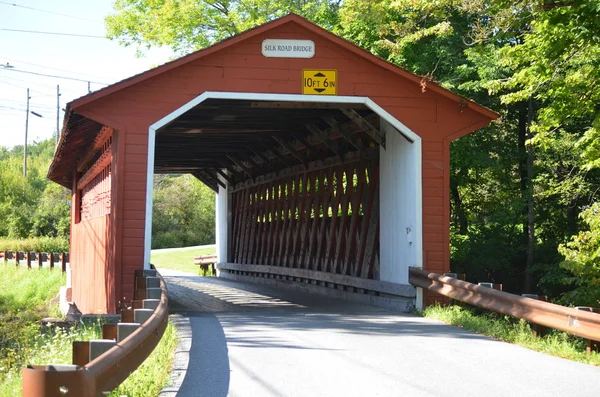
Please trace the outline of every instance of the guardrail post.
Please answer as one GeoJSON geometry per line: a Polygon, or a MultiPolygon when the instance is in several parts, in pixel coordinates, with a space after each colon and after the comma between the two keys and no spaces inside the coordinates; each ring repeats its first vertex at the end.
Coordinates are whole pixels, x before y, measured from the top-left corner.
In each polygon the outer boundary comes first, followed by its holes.
{"type": "Polygon", "coordinates": [[[78,365],[49,365],[45,366],[28,366],[22,370],[23,384],[22,397],[38,397],[40,396],[49,397],[78,396],[83,397],[93,397],[93,381],[78,365]]]}
{"type": "Polygon", "coordinates": [[[50,252],[49,254],[48,252],[49,265],[51,269],[53,269],[55,265],[54,256],[54,254],[50,252]]]}
{"type": "MultiPolygon", "coordinates": [[[[536,323],[530,322],[530,325],[532,330],[532,334],[534,338],[542,337],[547,334],[548,330],[548,328],[542,325],[536,323]]],[[[549,301],[547,296],[542,296],[535,294],[521,294],[522,297],[530,298],[531,299],[540,300],[545,302],[549,301]]]]}
{"type": "Polygon", "coordinates": [[[66,272],[66,256],[64,252],[63,251],[60,255],[61,267],[63,273],[66,272]]]}
{"type": "Polygon", "coordinates": [[[8,251],[3,251],[3,257],[5,262],[9,261],[8,260],[8,251]]]}

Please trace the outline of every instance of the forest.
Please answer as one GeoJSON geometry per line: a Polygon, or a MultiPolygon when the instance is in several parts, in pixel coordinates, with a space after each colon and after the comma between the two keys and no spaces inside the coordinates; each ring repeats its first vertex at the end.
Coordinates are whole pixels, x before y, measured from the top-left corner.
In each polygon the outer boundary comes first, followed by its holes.
{"type": "MultiPolygon", "coordinates": [[[[113,13],[106,18],[107,36],[135,49],[141,56],[148,47],[170,47],[179,57],[293,11],[386,60],[423,77],[423,84],[433,81],[500,114],[501,118],[486,128],[451,143],[451,270],[468,274],[468,279],[498,282],[511,292],[543,293],[564,304],[597,305],[600,300],[600,225],[598,193],[600,186],[600,74],[600,3],[595,0],[566,1],[554,0],[445,0],[427,1],[405,0],[144,0],[116,0],[113,13]]],[[[31,168],[26,179],[21,176],[22,148],[0,149],[0,214],[5,220],[0,226],[0,236],[21,237],[44,235],[68,236],[68,192],[44,178],[54,148],[50,142],[43,142],[31,147],[31,168]]],[[[167,175],[155,178],[153,241],[154,248],[214,242],[214,194],[192,177],[167,175]]]]}
{"type": "MultiPolygon", "coordinates": [[[[16,240],[30,239],[28,245],[42,251],[51,250],[55,247],[68,247],[68,240],[70,229],[70,219],[71,191],[47,179],[46,175],[54,153],[55,139],[50,139],[28,145],[27,175],[23,176],[23,146],[16,146],[12,148],[0,147],[0,219],[4,220],[0,225],[0,246],[6,249],[18,249],[12,246],[16,240]]],[[[152,238],[153,248],[175,247],[214,243],[214,193],[191,175],[160,175],[155,178],[153,202],[153,231],[152,238]]]]}

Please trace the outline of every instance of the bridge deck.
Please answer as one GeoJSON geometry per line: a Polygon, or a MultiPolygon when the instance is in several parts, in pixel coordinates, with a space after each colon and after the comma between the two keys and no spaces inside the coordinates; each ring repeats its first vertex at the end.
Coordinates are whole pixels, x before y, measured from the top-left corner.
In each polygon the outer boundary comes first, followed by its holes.
{"type": "Polygon", "coordinates": [[[185,352],[179,352],[174,371],[181,383],[162,395],[223,397],[254,396],[479,396],[596,396],[600,386],[600,368],[560,359],[494,340],[434,321],[414,316],[393,313],[382,309],[286,290],[211,278],[205,278],[163,270],[171,298],[171,309],[181,313],[173,318],[179,327],[185,352]]]}

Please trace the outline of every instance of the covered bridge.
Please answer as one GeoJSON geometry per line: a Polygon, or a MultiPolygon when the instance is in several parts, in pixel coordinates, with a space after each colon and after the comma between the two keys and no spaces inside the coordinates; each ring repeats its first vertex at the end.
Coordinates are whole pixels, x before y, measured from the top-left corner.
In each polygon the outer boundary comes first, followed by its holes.
{"type": "Polygon", "coordinates": [[[72,299],[84,313],[114,313],[120,300],[132,300],[134,270],[149,266],[152,207],[152,182],[154,173],[190,173],[217,192],[217,246],[219,261],[230,264],[221,276],[239,274],[255,265],[272,268],[287,268],[362,280],[377,280],[407,286],[409,266],[421,266],[436,273],[449,271],[449,142],[487,125],[497,114],[389,63],[295,15],[287,16],[77,99],[68,105],[62,135],[47,177],[72,190],[71,251],[72,299]]]}

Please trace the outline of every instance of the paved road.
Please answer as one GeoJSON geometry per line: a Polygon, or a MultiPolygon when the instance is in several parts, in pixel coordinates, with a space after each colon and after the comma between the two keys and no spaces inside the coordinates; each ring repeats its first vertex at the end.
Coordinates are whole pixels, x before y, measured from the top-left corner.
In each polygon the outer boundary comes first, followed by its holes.
{"type": "Polygon", "coordinates": [[[600,396],[600,368],[548,356],[481,336],[438,322],[414,316],[397,314],[377,308],[274,288],[198,276],[163,270],[171,298],[171,308],[180,312],[172,318],[178,325],[182,339],[173,373],[176,385],[164,391],[162,396],[257,397],[284,396],[288,397],[337,396],[351,397],[394,396],[595,396],[600,396]]]}

